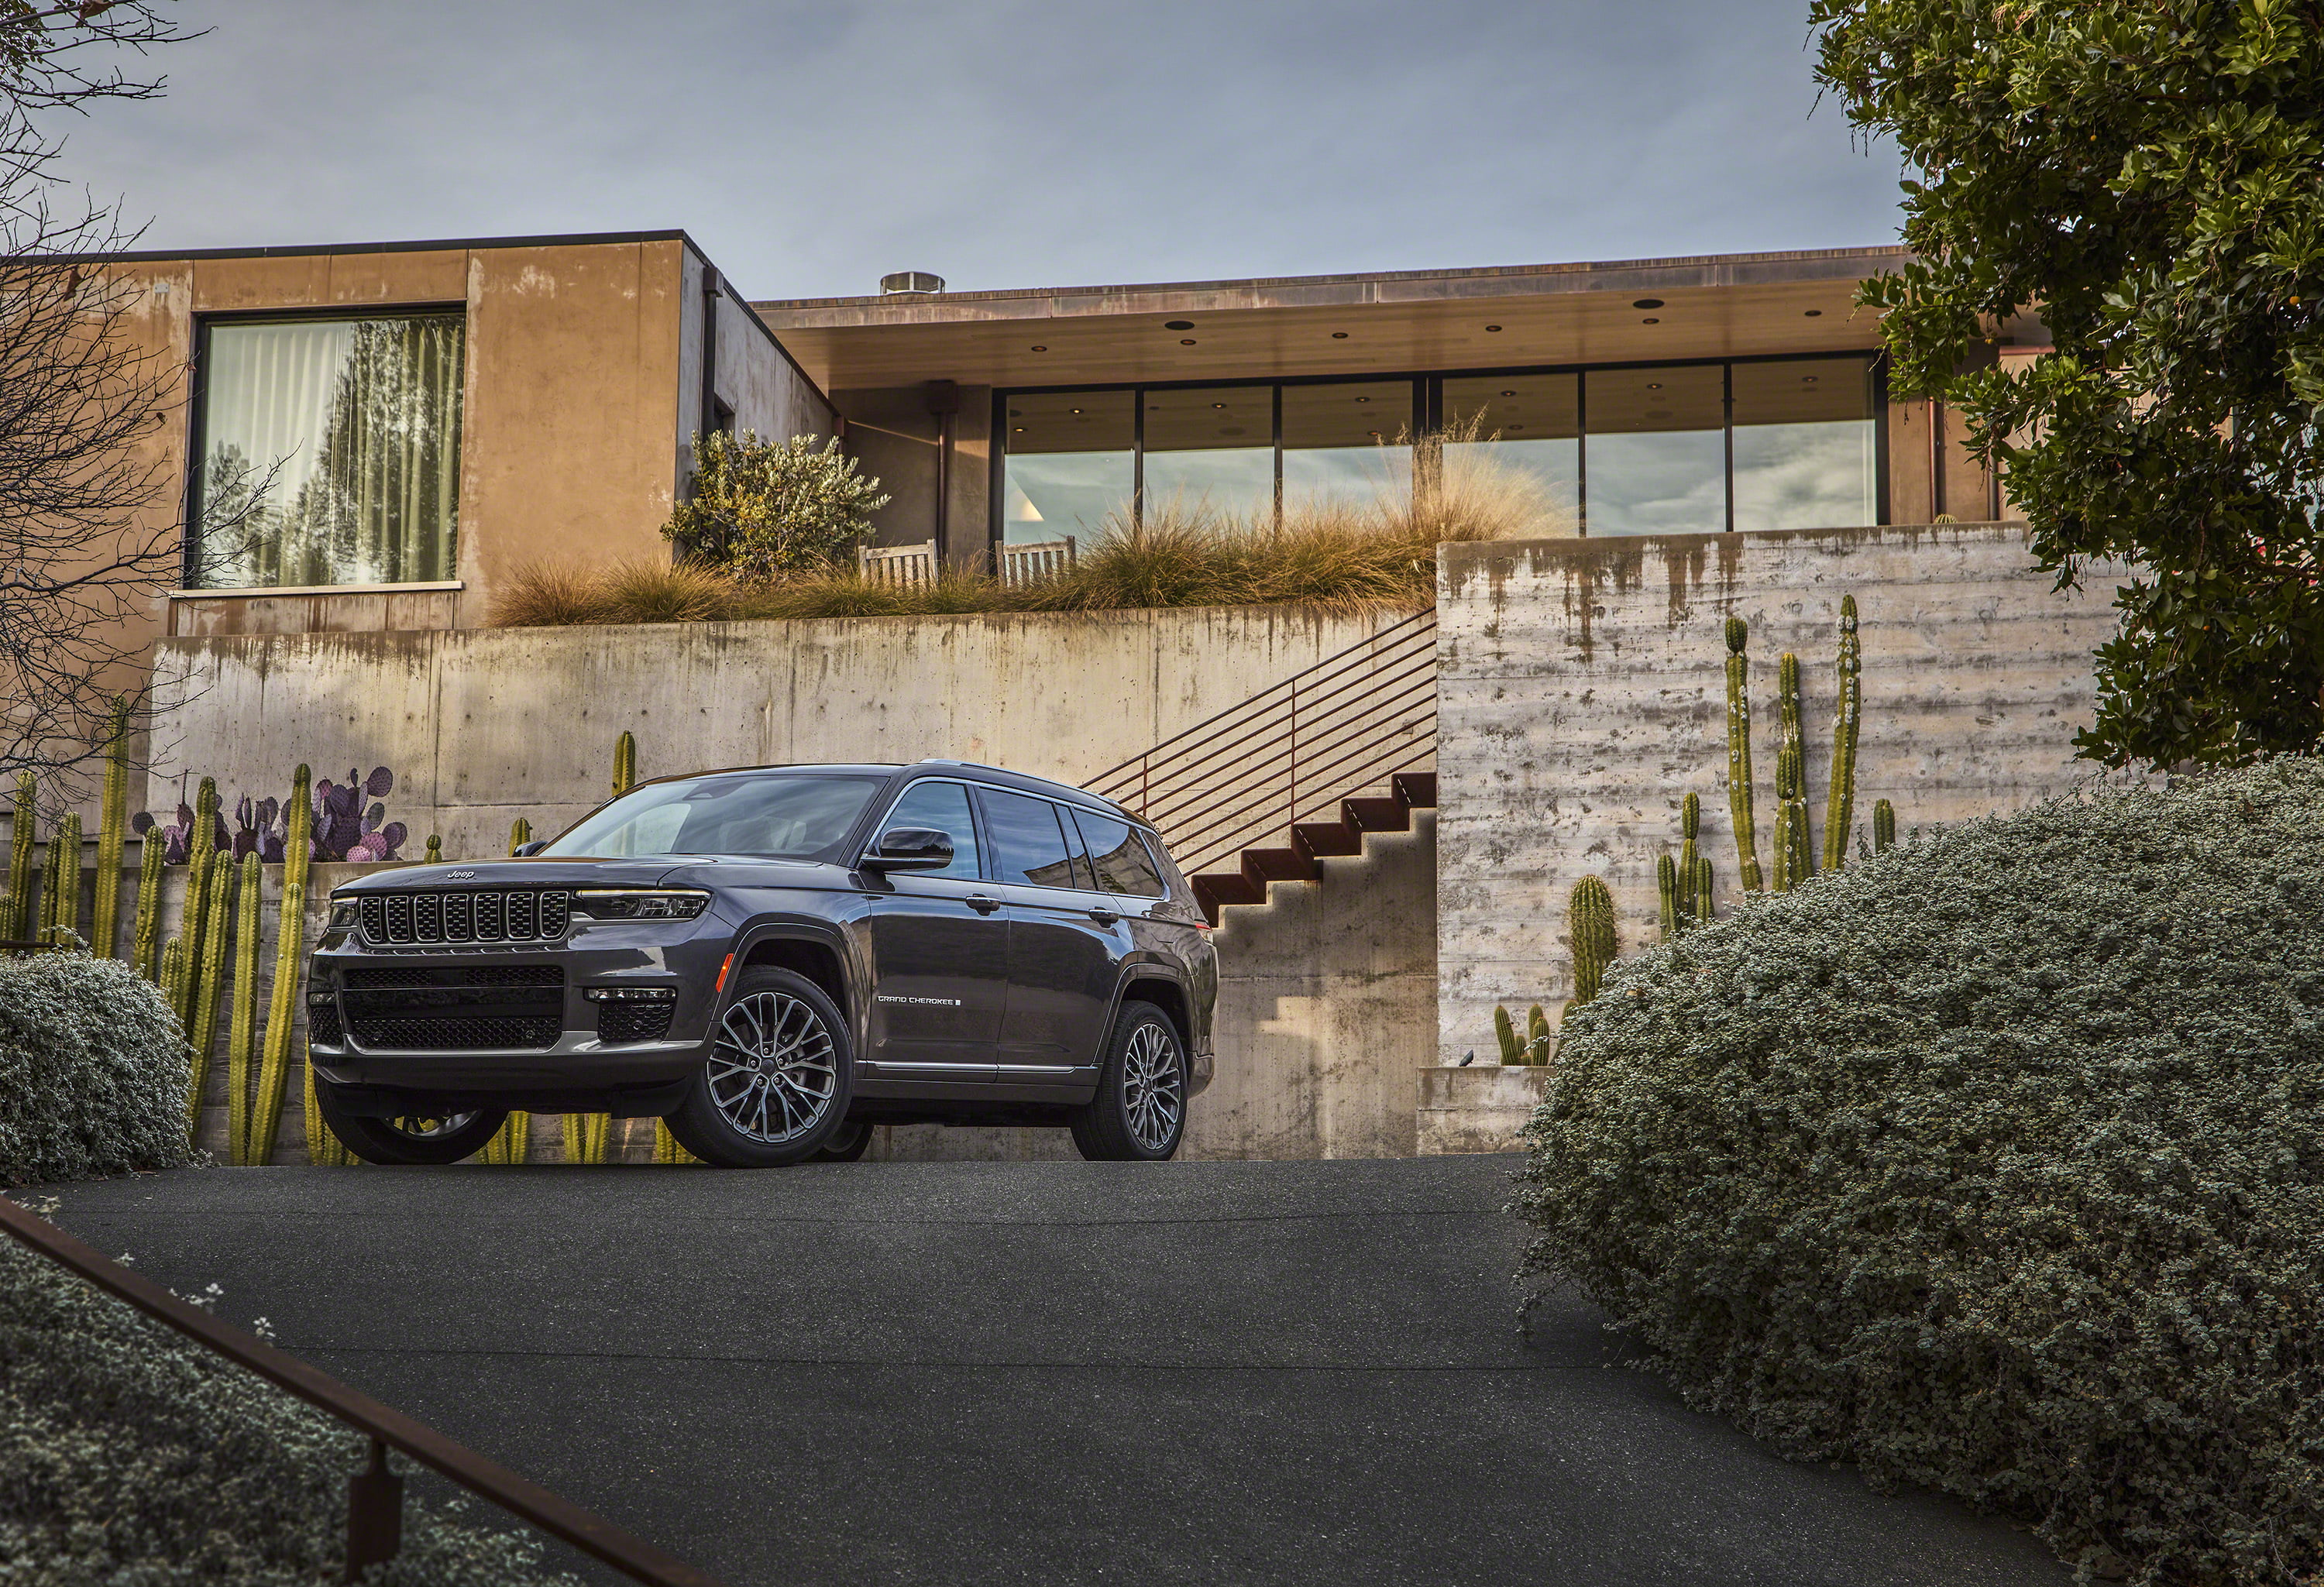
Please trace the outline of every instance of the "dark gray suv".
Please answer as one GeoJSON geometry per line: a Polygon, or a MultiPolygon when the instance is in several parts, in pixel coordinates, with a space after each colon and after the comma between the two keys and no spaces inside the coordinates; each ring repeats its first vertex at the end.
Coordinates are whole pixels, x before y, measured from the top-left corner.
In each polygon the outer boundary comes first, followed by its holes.
{"type": "Polygon", "coordinates": [[[398,869],[340,887],[310,971],[308,1012],[317,1095],[327,1125],[356,1155],[374,1163],[452,1163],[479,1149],[512,1110],[661,1117],[689,1152],[715,1166],[755,1167],[859,1156],[877,1122],[1067,1126],[1085,1158],[1159,1160],[1178,1149],[1190,1099],[1210,1081],[1217,965],[1202,911],[1152,827],[1110,801],[1064,785],[976,764],[934,760],[913,765],[805,765],[722,770],[646,783],[510,861],[398,869]]]}

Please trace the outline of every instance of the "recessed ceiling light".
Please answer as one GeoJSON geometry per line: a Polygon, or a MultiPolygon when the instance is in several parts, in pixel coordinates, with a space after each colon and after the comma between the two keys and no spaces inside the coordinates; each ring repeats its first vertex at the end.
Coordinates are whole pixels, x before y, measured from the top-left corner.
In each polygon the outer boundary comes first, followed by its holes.
{"type": "Polygon", "coordinates": [[[1225,408],[1226,404],[1222,402],[1213,402],[1212,405],[1214,410],[1222,410],[1225,408]]]}
{"type": "Polygon", "coordinates": [[[1513,423],[1507,427],[1509,430],[1516,430],[1522,429],[1526,427],[1521,423],[1513,423]]]}
{"type": "Polygon", "coordinates": [[[1014,429],[1014,433],[1025,433],[1026,427],[1017,425],[1014,429]]]}
{"type": "Polygon", "coordinates": [[[1641,323],[1647,325],[1658,324],[1660,319],[1656,317],[1649,316],[1643,318],[1641,323]]]}
{"type": "Polygon", "coordinates": [[[1367,432],[1370,438],[1378,440],[1383,438],[1383,432],[1377,430],[1371,430],[1367,432]]]}
{"type": "Polygon", "coordinates": [[[1655,309],[1664,306],[1664,300],[1657,298],[1643,298],[1634,301],[1633,307],[1639,309],[1655,309]]]}
{"type": "Polygon", "coordinates": [[[1489,324],[1483,328],[1489,333],[1497,333],[1501,331],[1503,328],[1497,324],[1489,324]]]}
{"type": "Polygon", "coordinates": [[[1819,377],[1812,374],[1803,376],[1803,383],[1816,383],[1819,377]]]}
{"type": "Polygon", "coordinates": [[[1181,338],[1180,345],[1185,346],[1190,346],[1197,345],[1195,339],[1192,338],[1181,338]]]}
{"type": "Polygon", "coordinates": [[[1646,389],[1650,391],[1659,391],[1663,389],[1662,383],[1648,383],[1646,389]]]}
{"type": "Polygon", "coordinates": [[[1499,394],[1504,397],[1514,397],[1517,393],[1513,388],[1507,390],[1503,390],[1499,394]]]}
{"type": "Polygon", "coordinates": [[[1342,331],[1331,333],[1333,339],[1349,339],[1349,333],[1342,331]]]}
{"type": "Polygon", "coordinates": [[[1368,396],[1359,396],[1354,400],[1360,403],[1369,403],[1372,399],[1368,396]]]}
{"type": "Polygon", "coordinates": [[[1820,309],[1811,309],[1803,311],[1804,317],[1811,318],[1821,317],[1823,311],[1820,309]]]}
{"type": "Polygon", "coordinates": [[[1041,353],[1048,350],[1047,346],[1043,345],[1033,345],[1030,350],[1037,353],[1041,353]]]}
{"type": "Polygon", "coordinates": [[[1194,328],[1192,320],[1176,319],[1165,323],[1165,328],[1180,331],[1191,329],[1194,328]]]}

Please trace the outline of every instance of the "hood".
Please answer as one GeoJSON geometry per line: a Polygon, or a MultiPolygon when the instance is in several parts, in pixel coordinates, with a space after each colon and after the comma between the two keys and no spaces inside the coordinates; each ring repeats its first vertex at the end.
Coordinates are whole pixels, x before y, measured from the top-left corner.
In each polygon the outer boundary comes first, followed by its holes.
{"type": "Polygon", "coordinates": [[[334,896],[421,890],[655,885],[664,883],[706,887],[787,887],[827,890],[852,886],[851,875],[842,867],[825,863],[710,856],[608,858],[534,856],[518,859],[497,859],[435,865],[408,865],[360,876],[333,889],[334,896]]]}

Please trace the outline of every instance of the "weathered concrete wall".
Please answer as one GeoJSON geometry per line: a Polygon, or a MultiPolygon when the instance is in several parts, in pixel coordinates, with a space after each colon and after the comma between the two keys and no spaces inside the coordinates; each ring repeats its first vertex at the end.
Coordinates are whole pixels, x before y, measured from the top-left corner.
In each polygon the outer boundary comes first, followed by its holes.
{"type": "Polygon", "coordinates": [[[1678,808],[1689,790],[1702,796],[1702,850],[1714,862],[1719,907],[1733,908],[1738,877],[1727,798],[1723,619],[1737,614],[1748,623],[1760,859],[1766,865],[1779,729],[1775,678],[1783,650],[1800,656],[1812,825],[1821,844],[1834,702],[1835,625],[1840,597],[1853,594],[1861,616],[1863,705],[1854,825],[1868,832],[1876,798],[1893,799],[1901,828],[1957,822],[2062,791],[2094,771],[2074,757],[2072,736],[2091,710],[2091,652],[2112,631],[2113,568],[2086,567],[2084,592],[2060,594],[2029,564],[2021,525],[1961,524],[1914,528],[1444,546],[1440,554],[1439,1062],[1452,1065],[1470,1048],[1490,1059],[1494,1004],[1560,1006],[1572,987],[1564,900],[1582,875],[1602,875],[1615,895],[1624,952],[1657,937],[1656,855],[1678,848],[1678,808]]]}

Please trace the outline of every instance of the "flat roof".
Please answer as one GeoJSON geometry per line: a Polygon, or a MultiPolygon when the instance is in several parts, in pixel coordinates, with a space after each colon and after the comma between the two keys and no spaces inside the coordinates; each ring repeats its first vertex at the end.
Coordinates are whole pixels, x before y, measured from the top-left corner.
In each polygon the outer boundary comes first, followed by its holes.
{"type": "Polygon", "coordinates": [[[156,262],[523,248],[683,241],[699,256],[706,256],[682,227],[646,231],[327,244],[281,245],[209,248],[141,249],[74,254],[40,255],[42,263],[156,262]]]}
{"type": "Polygon", "coordinates": [[[936,378],[974,384],[1036,385],[1312,375],[1865,350],[1877,345],[1877,320],[1852,309],[1855,283],[1911,259],[1908,248],[1887,246],[1368,273],[757,301],[753,307],[825,390],[907,384],[936,378]]]}

